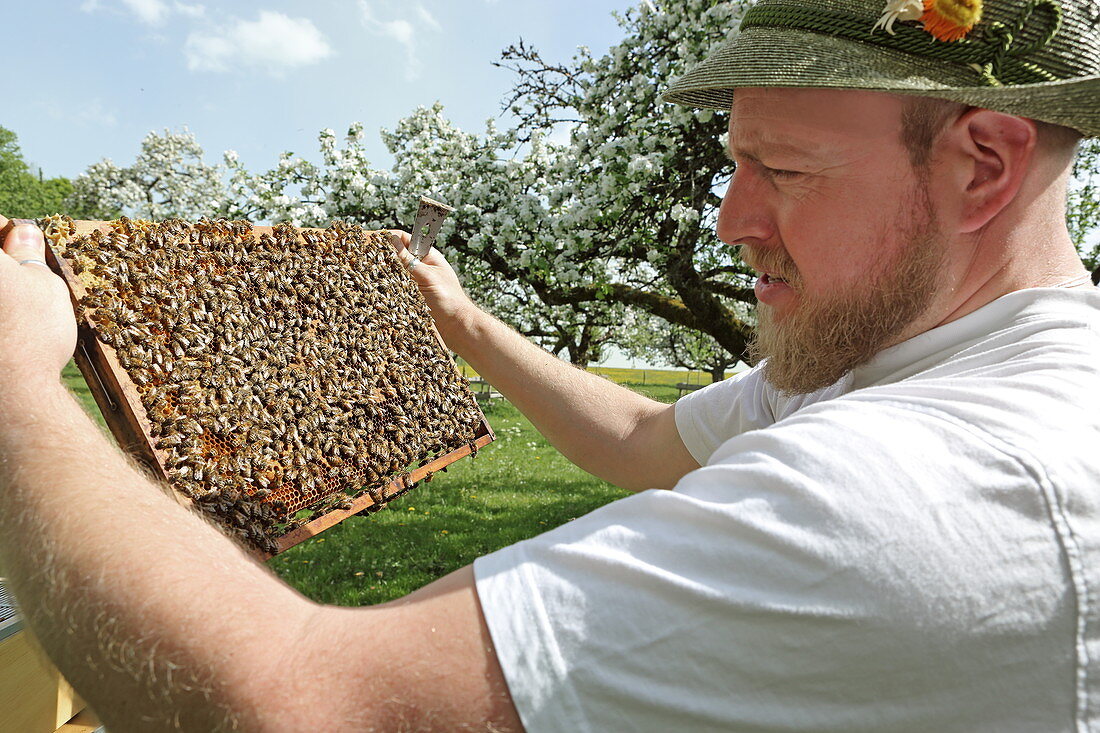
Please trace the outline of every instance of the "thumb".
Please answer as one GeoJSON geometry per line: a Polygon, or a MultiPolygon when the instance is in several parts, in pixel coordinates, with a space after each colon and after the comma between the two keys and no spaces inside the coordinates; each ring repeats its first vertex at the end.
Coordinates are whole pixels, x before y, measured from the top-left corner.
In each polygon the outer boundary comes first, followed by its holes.
{"type": "Polygon", "coordinates": [[[45,261],[45,244],[43,234],[36,224],[29,220],[19,219],[11,220],[14,225],[3,241],[3,251],[18,262],[30,259],[45,261]]]}

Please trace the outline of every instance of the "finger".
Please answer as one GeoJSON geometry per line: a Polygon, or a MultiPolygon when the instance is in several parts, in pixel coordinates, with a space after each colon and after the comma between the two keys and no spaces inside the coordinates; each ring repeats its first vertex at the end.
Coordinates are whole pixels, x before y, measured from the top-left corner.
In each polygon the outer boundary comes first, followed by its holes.
{"type": "Polygon", "coordinates": [[[27,220],[15,220],[15,225],[3,241],[3,251],[18,262],[29,260],[45,262],[45,244],[42,232],[34,223],[27,220]]]}
{"type": "Polygon", "coordinates": [[[399,259],[405,267],[412,269],[417,265],[414,263],[417,259],[409,249],[402,249],[397,252],[399,259]]]}
{"type": "Polygon", "coordinates": [[[407,232],[399,230],[388,230],[389,239],[391,244],[399,254],[407,250],[411,244],[411,235],[407,232]]]}

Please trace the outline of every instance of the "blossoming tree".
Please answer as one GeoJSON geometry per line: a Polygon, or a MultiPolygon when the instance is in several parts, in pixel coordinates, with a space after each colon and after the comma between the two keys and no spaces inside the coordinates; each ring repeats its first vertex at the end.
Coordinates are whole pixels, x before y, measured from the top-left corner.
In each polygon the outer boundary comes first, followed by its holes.
{"type": "MultiPolygon", "coordinates": [[[[583,365],[612,343],[637,356],[679,363],[689,358],[716,376],[746,355],[753,319],[752,275],[713,234],[721,194],[734,168],[725,155],[724,114],[661,103],[660,90],[724,39],[747,4],[744,0],[645,1],[619,16],[624,39],[600,57],[583,48],[567,63],[550,62],[522,41],[504,51],[499,65],[516,73],[516,83],[504,106],[517,125],[502,130],[491,120],[482,133],[465,132],[449,121],[440,105],[418,109],[382,136],[395,161],[391,170],[372,169],[362,144],[363,126],[355,123],[341,141],[331,129],[321,132],[319,163],[286,152],[269,171],[249,173],[230,150],[225,157],[229,185],[222,187],[218,168],[201,163],[201,150],[190,134],[150,134],[135,165],[122,170],[108,161],[96,164],[75,183],[80,202],[155,218],[210,214],[320,226],[337,217],[380,229],[412,224],[418,194],[429,194],[456,207],[438,241],[476,299],[549,349],[583,365]]],[[[1100,220],[1096,191],[1100,149],[1095,142],[1082,147],[1068,218],[1074,238],[1091,267],[1097,264],[1086,242],[1100,220]]]]}
{"type": "Polygon", "coordinates": [[[80,210],[102,218],[112,218],[122,213],[135,217],[159,220],[175,217],[195,219],[217,213],[225,205],[226,191],[223,181],[224,170],[219,166],[206,164],[203,159],[203,151],[193,134],[185,129],[181,132],[147,133],[134,164],[121,168],[108,158],[93,164],[73,182],[73,191],[67,202],[70,209],[80,210]]]}

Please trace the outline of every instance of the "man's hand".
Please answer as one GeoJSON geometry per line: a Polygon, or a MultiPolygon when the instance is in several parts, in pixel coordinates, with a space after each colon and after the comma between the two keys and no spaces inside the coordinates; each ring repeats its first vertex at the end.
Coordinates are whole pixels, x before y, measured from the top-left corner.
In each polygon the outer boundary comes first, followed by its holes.
{"type": "Polygon", "coordinates": [[[457,335],[456,330],[464,327],[463,322],[472,314],[477,311],[477,307],[464,291],[454,270],[439,252],[433,247],[424,258],[413,264],[413,256],[409,250],[411,236],[408,232],[393,230],[390,234],[390,239],[401,260],[407,267],[413,265],[410,270],[429,306],[438,329],[446,342],[451,345],[457,335]]]}
{"type": "MultiPolygon", "coordinates": [[[[10,383],[23,384],[45,380],[56,382],[61,371],[75,350],[77,328],[69,293],[63,280],[51,272],[45,262],[45,243],[41,232],[34,224],[16,223],[3,241],[3,251],[0,255],[0,378],[10,383]]],[[[0,215],[0,230],[8,225],[8,219],[0,215]]]]}

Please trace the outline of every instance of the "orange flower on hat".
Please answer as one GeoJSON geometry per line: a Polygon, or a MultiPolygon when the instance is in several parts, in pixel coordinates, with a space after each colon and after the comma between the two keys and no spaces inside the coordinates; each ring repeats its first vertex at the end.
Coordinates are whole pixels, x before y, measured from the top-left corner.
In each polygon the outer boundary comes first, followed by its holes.
{"type": "Polygon", "coordinates": [[[924,12],[920,19],[925,30],[941,41],[956,41],[964,38],[981,19],[982,7],[982,0],[923,0],[924,12]]]}

